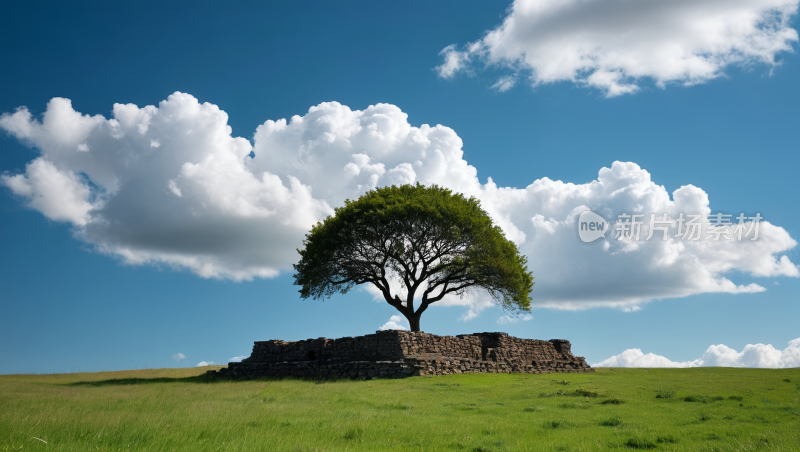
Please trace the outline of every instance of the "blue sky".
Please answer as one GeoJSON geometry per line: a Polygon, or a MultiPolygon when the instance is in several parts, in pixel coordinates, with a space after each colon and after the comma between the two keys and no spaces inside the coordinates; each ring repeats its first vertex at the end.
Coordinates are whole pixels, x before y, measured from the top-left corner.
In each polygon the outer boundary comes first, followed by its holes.
{"type": "MultiPolygon", "coordinates": [[[[701,13],[677,9],[657,12],[666,19],[653,26],[651,10],[609,16],[568,9],[553,12],[559,30],[549,31],[519,7],[516,29],[542,31],[533,42],[512,34],[493,40],[483,38],[515,14],[508,2],[464,1],[286,5],[194,3],[191,8],[153,3],[128,7],[103,3],[41,7],[13,3],[0,7],[3,69],[0,73],[0,112],[9,117],[26,105],[35,126],[53,98],[69,99],[75,112],[112,119],[114,103],[160,108],[141,133],[142,117],[120,125],[130,139],[107,170],[74,159],[111,153],[119,134],[105,123],[85,133],[82,152],[68,141],[88,119],[62,120],[62,142],[50,131],[19,132],[7,118],[0,140],[0,170],[5,176],[0,193],[0,373],[99,370],[174,366],[173,354],[184,353],[183,366],[249,355],[253,340],[351,336],[372,333],[397,312],[362,290],[326,301],[300,300],[288,267],[304,225],[362,188],[341,184],[343,159],[362,151],[386,166],[378,184],[393,180],[392,168],[414,168],[417,180],[477,193],[508,232],[520,229],[536,280],[532,320],[498,324],[504,313],[479,297],[426,311],[421,329],[438,335],[501,330],[520,337],[571,339],[574,351],[594,364],[633,348],[677,362],[696,361],[715,343],[741,352],[747,344],[771,344],[780,351],[800,336],[796,241],[800,233],[795,189],[800,65],[797,49],[797,1],[775,1],[788,21],[758,24],[751,32],[693,35],[680,26],[701,13]],[[621,168],[607,185],[630,183],[650,190],[641,203],[690,185],[703,190],[713,211],[760,213],[773,227],[756,248],[697,251],[701,266],[654,267],[658,249],[604,255],[600,248],[548,237],[532,219],[539,215],[567,233],[568,200],[556,210],[534,202],[507,204],[537,179],[588,185],[616,161],[638,164],[621,168]],[[206,102],[226,113],[231,150],[247,139],[255,155],[242,174],[277,174],[280,188],[256,178],[252,183],[261,198],[289,187],[293,176],[312,190],[313,203],[294,190],[282,201],[251,209],[278,210],[280,221],[265,214],[264,228],[253,226],[251,211],[221,209],[194,222],[188,213],[220,200],[221,193],[254,202],[240,178],[233,177],[220,189],[214,164],[202,166],[203,157],[222,150],[191,139],[163,118],[191,110],[211,122],[187,126],[198,134],[224,123],[206,102]],[[442,140],[456,156],[444,163],[409,157],[413,147],[382,148],[375,144],[318,144],[321,169],[297,168],[296,156],[303,152],[290,133],[319,137],[310,120],[319,117],[345,125],[388,117],[389,124],[442,140]],[[551,32],[574,40],[591,30],[598,49],[580,71],[558,62],[565,49],[543,47],[551,32]],[[68,202],[19,187],[54,173],[87,188],[85,201],[70,211],[68,202]],[[672,42],[658,36],[671,36],[690,53],[715,41],[704,67],[657,53],[672,42]],[[257,126],[297,115],[307,120],[257,138],[257,126]],[[629,47],[619,35],[625,27],[638,32],[646,51],[629,47]],[[452,75],[436,69],[452,54],[465,60],[452,75]],[[747,48],[763,30],[773,47],[747,48]],[[487,188],[488,177],[498,186],[520,189],[492,195],[487,188]],[[619,83],[599,82],[591,74],[617,74],[619,83]],[[213,252],[204,247],[217,237],[232,237],[213,252]],[[721,277],[734,285],[726,293],[712,290],[721,277]],[[153,150],[171,156],[169,162],[142,157],[153,150]],[[203,227],[204,235],[194,244],[189,226],[203,227]],[[503,92],[492,86],[513,78],[515,85],[503,92]],[[538,58],[533,63],[513,51],[519,47],[538,58]],[[584,262],[604,271],[568,269],[584,262]],[[176,237],[188,241],[178,254],[173,246],[176,237]],[[55,166],[28,167],[37,157],[55,166]],[[592,290],[592,283],[604,281],[613,288],[592,290]],[[332,103],[311,116],[308,109],[326,102],[332,103]],[[251,263],[247,248],[257,250],[259,262],[251,263]],[[246,251],[227,254],[227,242],[246,251]],[[195,172],[181,173],[183,163],[194,165],[195,172]],[[477,182],[470,179],[467,164],[477,171],[477,182]],[[769,266],[784,255],[790,264],[769,266]],[[357,115],[380,103],[389,107],[357,115]],[[707,271],[705,281],[685,282],[707,271]],[[144,246],[130,237],[151,237],[144,246]]],[[[611,193],[597,193],[580,201],[589,208],[633,209],[636,199],[613,201],[611,193]]],[[[708,0],[704,14],[726,23],[746,17],[708,0]]],[[[754,0],[741,7],[752,14],[779,14],[754,0]]],[[[594,0],[593,8],[614,12],[618,1],[594,0]]],[[[548,188],[555,197],[569,188],[554,185],[548,188]]]]}

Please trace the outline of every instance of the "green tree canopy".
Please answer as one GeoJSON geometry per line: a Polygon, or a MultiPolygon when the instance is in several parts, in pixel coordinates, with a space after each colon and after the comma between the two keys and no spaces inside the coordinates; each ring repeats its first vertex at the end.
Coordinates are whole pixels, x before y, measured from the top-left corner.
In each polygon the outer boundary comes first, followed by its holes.
{"type": "Polygon", "coordinates": [[[315,225],[307,235],[300,250],[301,259],[294,267],[295,285],[301,286],[301,298],[325,299],[336,293],[346,293],[356,285],[371,283],[380,290],[386,301],[408,319],[412,331],[419,331],[420,317],[429,306],[449,294],[462,295],[473,289],[485,289],[502,308],[514,311],[529,311],[533,277],[527,269],[527,260],[481,207],[479,201],[437,186],[426,187],[419,184],[379,188],[369,191],[355,201],[347,200],[344,206],[336,209],[334,215],[315,225]],[[401,293],[393,293],[389,281],[397,278],[404,289],[401,293]],[[415,298],[419,299],[419,305],[415,310],[415,298]]]}

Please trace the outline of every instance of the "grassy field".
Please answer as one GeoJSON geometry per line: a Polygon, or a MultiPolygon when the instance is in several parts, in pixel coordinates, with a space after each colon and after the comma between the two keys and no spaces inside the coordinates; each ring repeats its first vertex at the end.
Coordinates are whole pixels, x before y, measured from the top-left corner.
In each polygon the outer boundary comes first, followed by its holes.
{"type": "Polygon", "coordinates": [[[0,450],[203,451],[449,451],[486,452],[542,450],[571,451],[650,449],[655,450],[800,450],[800,369],[776,370],[719,368],[671,369],[599,369],[595,374],[497,375],[477,374],[385,380],[319,382],[292,380],[265,380],[245,382],[206,382],[201,374],[210,368],[197,368],[47,375],[0,375],[0,450]]]}

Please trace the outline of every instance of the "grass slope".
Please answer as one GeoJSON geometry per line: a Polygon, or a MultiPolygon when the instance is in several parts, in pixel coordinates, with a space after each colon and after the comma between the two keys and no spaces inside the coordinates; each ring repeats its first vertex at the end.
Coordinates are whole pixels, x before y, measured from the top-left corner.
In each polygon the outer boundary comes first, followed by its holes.
{"type": "Polygon", "coordinates": [[[385,380],[319,382],[292,380],[205,383],[204,368],[47,375],[0,375],[0,450],[205,451],[450,451],[483,452],[551,450],[578,451],[652,449],[657,450],[800,450],[800,369],[774,370],[718,368],[672,369],[598,369],[596,374],[494,375],[476,374],[385,380]]]}

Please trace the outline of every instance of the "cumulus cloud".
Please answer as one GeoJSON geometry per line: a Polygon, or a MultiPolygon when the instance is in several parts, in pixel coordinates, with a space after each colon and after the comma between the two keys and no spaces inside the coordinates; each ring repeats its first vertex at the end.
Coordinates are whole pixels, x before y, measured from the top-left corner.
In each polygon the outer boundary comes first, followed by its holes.
{"type": "Polygon", "coordinates": [[[379,328],[380,331],[389,330],[409,330],[408,322],[407,319],[397,315],[393,315],[388,322],[387,322],[379,328]]]}
{"type": "Polygon", "coordinates": [[[12,176],[2,175],[2,182],[15,194],[27,200],[27,205],[41,212],[47,217],[53,220],[70,222],[79,226],[83,226],[89,221],[89,213],[94,207],[90,200],[92,196],[90,188],[85,185],[77,174],[69,170],[65,171],[60,170],[51,162],[41,159],[35,159],[26,166],[26,173],[12,176]]]}
{"type": "Polygon", "coordinates": [[[740,353],[724,345],[713,345],[708,348],[702,358],[704,365],[711,366],[736,367],[764,367],[775,368],[800,367],[800,338],[788,342],[788,347],[782,351],[775,349],[771,344],[747,344],[740,353]]]}
{"type": "Polygon", "coordinates": [[[207,361],[202,361],[198,363],[196,367],[200,367],[209,366],[214,364],[214,361],[206,362],[207,361]]]}
{"type": "Polygon", "coordinates": [[[703,362],[701,358],[693,361],[679,362],[672,361],[665,357],[652,353],[644,354],[641,349],[628,349],[618,355],[613,356],[592,366],[595,367],[639,367],[654,368],[663,367],[680,368],[701,366],[703,362]]]}
{"type": "Polygon", "coordinates": [[[0,117],[0,127],[41,151],[41,155],[29,164],[24,174],[2,176],[2,183],[51,220],[68,222],[76,226],[76,235],[102,252],[118,256],[130,264],[162,263],[190,269],[201,276],[239,280],[275,276],[281,270],[288,269],[296,254],[294,250],[312,224],[333,211],[328,204],[311,196],[311,188],[288,174],[283,180],[273,173],[248,170],[246,163],[253,148],[247,139],[232,136],[226,113],[213,104],[202,104],[189,94],[175,93],[157,107],[114,104],[111,120],[98,116],[85,116],[73,110],[70,99],[52,98],[41,121],[34,119],[25,107],[0,117]],[[80,143],[86,143],[87,151],[77,150],[80,143]]]}
{"type": "Polygon", "coordinates": [[[172,355],[172,359],[178,361],[185,359],[186,357],[185,355],[181,353],[177,353],[177,354],[172,355]]]}
{"type": "Polygon", "coordinates": [[[791,17],[797,13],[798,0],[678,0],[659,2],[633,2],[622,0],[515,0],[502,23],[483,37],[460,50],[456,45],[447,46],[440,53],[445,61],[435,69],[441,77],[448,79],[469,68],[471,62],[481,61],[486,65],[504,67],[516,72],[528,72],[532,86],[563,81],[601,89],[609,97],[639,91],[641,79],[649,79],[661,87],[672,82],[687,85],[702,83],[721,76],[730,65],[762,64],[772,68],[778,64],[777,54],[793,50],[791,45],[798,40],[798,34],[790,25],[791,17]]]}
{"type": "Polygon", "coordinates": [[[788,342],[788,348],[781,351],[776,349],[770,344],[747,344],[741,352],[739,352],[722,344],[710,346],[705,352],[702,357],[692,361],[680,362],[674,362],[665,357],[651,353],[645,354],[639,349],[629,349],[618,355],[613,356],[593,366],[598,367],[694,367],[705,366],[738,367],[781,368],[800,367],[800,338],[788,342]]]}
{"type": "MultiPolygon", "coordinates": [[[[202,277],[241,280],[270,277],[291,269],[306,231],[348,199],[354,199],[373,187],[416,182],[440,185],[480,199],[484,208],[527,257],[536,281],[533,293],[533,306],[578,310],[602,305],[633,311],[648,301],[710,292],[755,293],[766,289],[752,280],[738,286],[724,276],[733,272],[748,277],[798,276],[800,272],[784,253],[797,244],[786,229],[761,220],[758,241],[680,241],[673,226],[670,240],[617,241],[610,234],[590,247],[577,240],[575,217],[588,208],[610,219],[620,212],[664,212],[675,218],[682,212],[697,212],[706,220],[711,212],[710,201],[702,188],[688,185],[669,193],[635,163],[618,162],[599,170],[597,180],[581,184],[539,178],[523,189],[498,186],[492,179],[480,184],[476,168],[466,162],[457,132],[443,125],[412,127],[406,115],[395,105],[379,104],[357,111],[333,101],[314,106],[303,116],[267,121],[256,129],[253,142],[232,135],[227,115],[215,105],[204,103],[187,94],[175,93],[157,106],[114,105],[110,119],[76,113],[68,99],[53,98],[42,118],[34,118],[25,107],[0,117],[0,128],[41,152],[21,174],[4,174],[0,182],[25,203],[52,220],[70,223],[77,238],[131,265],[162,264],[188,269],[202,277]],[[78,150],[78,144],[87,144],[87,151],[78,150]]],[[[468,321],[494,303],[485,292],[475,292],[462,297],[447,297],[436,305],[466,306],[462,320],[468,321]]]]}
{"type": "Polygon", "coordinates": [[[236,357],[233,357],[229,359],[229,362],[240,362],[244,359],[248,358],[250,356],[240,356],[236,357]]]}

